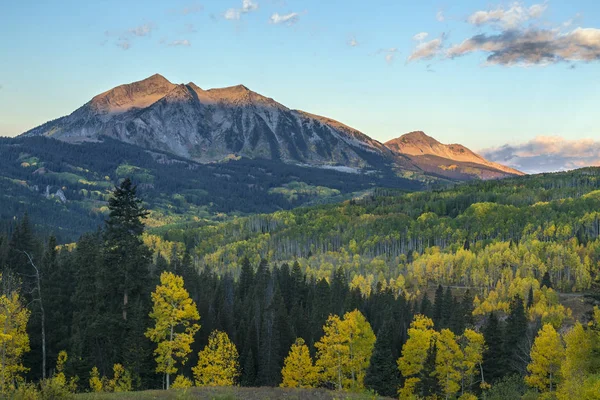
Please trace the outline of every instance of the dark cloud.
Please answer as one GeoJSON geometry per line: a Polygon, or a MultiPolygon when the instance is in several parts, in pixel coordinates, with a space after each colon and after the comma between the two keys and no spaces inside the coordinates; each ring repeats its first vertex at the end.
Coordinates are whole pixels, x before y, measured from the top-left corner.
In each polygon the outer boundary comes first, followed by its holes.
{"type": "Polygon", "coordinates": [[[519,30],[509,30],[494,35],[480,34],[450,48],[447,53],[448,57],[453,58],[473,53],[480,52],[488,54],[487,59],[487,64],[512,65],[538,65],[551,64],[563,61],[573,62],[578,60],[587,62],[600,60],[600,29],[590,28],[578,28],[568,33],[562,33],[558,30],[547,30],[531,29],[523,31],[519,30]]]}

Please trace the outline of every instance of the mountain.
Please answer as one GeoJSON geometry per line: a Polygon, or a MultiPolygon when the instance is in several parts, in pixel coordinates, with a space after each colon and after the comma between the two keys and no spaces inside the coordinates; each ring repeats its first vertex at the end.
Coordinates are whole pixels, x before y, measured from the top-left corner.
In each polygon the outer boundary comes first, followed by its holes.
{"type": "Polygon", "coordinates": [[[44,124],[23,134],[25,137],[46,136],[70,142],[97,141],[104,136],[149,149],[166,150],[178,156],[200,162],[214,162],[237,156],[278,160],[288,163],[303,164],[315,166],[341,166],[359,169],[366,168],[380,168],[395,161],[395,157],[384,145],[360,132],[333,120],[288,108],[272,99],[256,93],[241,85],[219,89],[204,90],[193,83],[183,84],[174,84],[157,74],[141,81],[119,86],[99,95],[69,115],[44,124]]]}
{"type": "Polygon", "coordinates": [[[488,161],[460,145],[444,145],[421,132],[414,132],[383,144],[357,130],[332,119],[289,108],[242,85],[224,88],[204,90],[192,82],[185,84],[173,84],[158,73],[140,81],[119,86],[98,95],[69,115],[49,122],[24,133],[24,137],[46,136],[72,143],[96,142],[109,138],[151,150],[166,151],[180,157],[202,163],[216,162],[234,158],[265,159],[292,164],[325,168],[336,168],[345,172],[377,171],[429,181],[441,178],[456,180],[491,179],[522,174],[520,172],[488,161]]]}
{"type": "Polygon", "coordinates": [[[461,180],[478,178],[483,179],[495,179],[513,176],[525,175],[519,171],[494,162],[489,161],[462,145],[458,144],[446,145],[420,131],[408,133],[385,143],[386,147],[396,154],[406,156],[418,167],[425,172],[440,175],[448,178],[461,180]]]}

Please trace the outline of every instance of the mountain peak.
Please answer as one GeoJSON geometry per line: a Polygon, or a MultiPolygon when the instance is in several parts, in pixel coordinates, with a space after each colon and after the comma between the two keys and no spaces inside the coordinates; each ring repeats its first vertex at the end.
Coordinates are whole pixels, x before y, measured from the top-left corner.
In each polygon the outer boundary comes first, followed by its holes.
{"type": "Polygon", "coordinates": [[[396,141],[409,142],[424,142],[434,144],[440,143],[436,139],[426,134],[422,131],[414,131],[403,135],[396,139],[391,140],[390,142],[396,141]]]}
{"type": "Polygon", "coordinates": [[[97,112],[101,114],[109,114],[126,112],[134,108],[144,108],[154,103],[163,97],[173,89],[175,85],[159,74],[155,74],[147,78],[128,84],[120,85],[96,96],[90,102],[91,107],[97,112]]]}
{"type": "Polygon", "coordinates": [[[244,85],[241,84],[229,87],[209,89],[207,92],[215,101],[241,106],[257,105],[284,109],[288,109],[273,99],[259,94],[251,90],[244,85]]]}
{"type": "Polygon", "coordinates": [[[473,166],[478,166],[486,170],[481,173],[486,174],[492,173],[491,177],[497,177],[493,171],[511,175],[523,175],[520,171],[509,168],[502,165],[490,162],[461,144],[453,144],[447,145],[441,143],[434,138],[421,131],[415,131],[403,135],[398,138],[387,141],[384,145],[397,154],[408,156],[418,165],[423,169],[432,172],[438,172],[440,168],[445,171],[457,171],[458,165],[473,166]]]}
{"type": "Polygon", "coordinates": [[[139,82],[158,83],[172,83],[162,75],[158,73],[155,73],[149,77],[139,82]]]}

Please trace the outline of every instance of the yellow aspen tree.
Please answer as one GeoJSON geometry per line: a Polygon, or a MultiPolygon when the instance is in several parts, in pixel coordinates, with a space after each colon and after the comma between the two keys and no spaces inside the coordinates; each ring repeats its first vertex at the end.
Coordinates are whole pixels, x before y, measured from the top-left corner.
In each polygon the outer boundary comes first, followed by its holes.
{"type": "MultiPolygon", "coordinates": [[[[21,375],[29,370],[23,366],[22,361],[24,354],[30,350],[29,339],[26,329],[30,313],[22,304],[19,296],[17,292],[11,292],[11,293],[0,295],[0,394],[5,394],[13,390],[18,382],[22,379],[21,375]]],[[[2,280],[2,276],[0,273],[0,284],[2,280]]]]}
{"type": "Polygon", "coordinates": [[[177,364],[178,360],[183,366],[187,360],[195,334],[201,326],[196,323],[200,318],[196,305],[185,290],[183,278],[169,272],[163,272],[160,277],[160,284],[152,294],[153,308],[149,316],[155,320],[155,326],[146,330],[146,336],[158,345],[155,352],[157,365],[156,372],[166,374],[166,389],[170,388],[170,375],[178,371],[177,364]]]}
{"type": "Polygon", "coordinates": [[[197,366],[192,369],[197,386],[234,386],[240,374],[239,370],[238,351],[234,343],[231,342],[228,336],[225,332],[217,331],[213,331],[210,335],[207,346],[198,354],[199,361],[197,366]]]}
{"type": "Polygon", "coordinates": [[[128,392],[132,390],[132,380],[130,372],[125,369],[122,364],[113,364],[113,378],[109,381],[107,386],[110,388],[110,391],[117,392],[128,392]]]}
{"type": "Polygon", "coordinates": [[[400,398],[413,398],[415,395],[415,389],[421,380],[418,376],[422,371],[432,339],[438,335],[433,329],[434,324],[431,319],[420,314],[415,316],[408,330],[408,338],[402,348],[402,355],[397,361],[400,372],[405,379],[404,386],[399,390],[400,398]]]}
{"type": "Polygon", "coordinates": [[[437,340],[436,369],[436,375],[441,388],[447,399],[453,397],[461,388],[462,369],[464,356],[457,342],[454,333],[448,329],[443,329],[439,334],[437,340]]]}
{"type": "Polygon", "coordinates": [[[545,324],[539,332],[534,342],[530,355],[531,361],[527,368],[530,374],[525,377],[526,384],[536,388],[542,392],[553,392],[556,387],[556,384],[560,382],[560,373],[561,365],[564,359],[565,351],[562,341],[559,335],[551,324],[545,324]]]}
{"type": "Polygon", "coordinates": [[[316,366],[321,372],[320,380],[324,382],[335,382],[337,389],[342,391],[343,385],[343,371],[344,365],[348,362],[347,358],[348,350],[343,330],[341,319],[336,315],[330,315],[323,327],[324,336],[314,345],[317,350],[317,357],[316,366]]]}
{"type": "Polygon", "coordinates": [[[291,347],[290,351],[284,362],[284,366],[282,370],[282,382],[279,387],[302,388],[314,388],[318,382],[318,375],[316,367],[314,366],[307,346],[302,338],[297,338],[295,342],[291,347]]]}
{"type": "Polygon", "coordinates": [[[178,375],[171,386],[172,389],[187,389],[193,386],[193,382],[188,378],[183,375],[178,375]]]}
{"type": "Polygon", "coordinates": [[[100,374],[98,368],[94,366],[90,372],[89,386],[91,391],[91,392],[95,393],[102,392],[103,390],[103,382],[100,376],[100,374]]]}
{"type": "Polygon", "coordinates": [[[347,389],[360,390],[364,388],[364,378],[369,365],[376,339],[375,335],[370,325],[362,313],[356,310],[345,314],[343,320],[336,316],[330,316],[324,327],[324,336],[314,345],[317,349],[317,359],[316,366],[321,370],[321,381],[335,383],[339,390],[347,389]]]}
{"type": "Polygon", "coordinates": [[[466,329],[460,340],[462,353],[464,357],[462,363],[462,380],[461,384],[462,388],[462,392],[464,395],[467,386],[472,386],[475,375],[480,374],[481,376],[481,384],[484,385],[485,383],[482,366],[483,358],[483,353],[485,349],[485,341],[483,335],[480,333],[470,329],[466,329]]]}
{"type": "MultiPolygon", "coordinates": [[[[575,398],[584,399],[583,393],[586,379],[594,369],[594,351],[600,350],[600,341],[597,333],[592,330],[586,330],[578,321],[573,328],[563,336],[565,344],[565,359],[561,367],[562,381],[558,389],[557,396],[560,400],[577,399],[575,398]]],[[[598,395],[600,398],[600,391],[598,395]]]]}
{"type": "Polygon", "coordinates": [[[376,341],[376,337],[369,323],[361,312],[355,310],[344,315],[344,323],[347,327],[349,355],[348,373],[351,380],[348,385],[354,390],[359,390],[364,388],[364,377],[369,366],[371,357],[374,347],[376,341]]]}

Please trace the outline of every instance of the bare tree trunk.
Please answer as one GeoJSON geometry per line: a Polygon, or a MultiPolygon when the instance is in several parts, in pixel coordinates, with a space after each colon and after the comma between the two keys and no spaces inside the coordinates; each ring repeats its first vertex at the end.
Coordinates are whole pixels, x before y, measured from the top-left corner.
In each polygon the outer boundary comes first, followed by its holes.
{"type": "MultiPolygon", "coordinates": [[[[170,386],[170,375],[168,371],[166,374],[166,389],[169,390],[170,386]]],[[[171,343],[173,342],[174,328],[174,327],[175,326],[171,325],[170,335],[170,339],[171,343]]],[[[170,355],[168,363],[169,363],[167,369],[170,369],[172,356],[170,355]]]]}
{"type": "Polygon", "coordinates": [[[128,296],[126,291],[124,292],[123,301],[123,308],[122,312],[123,316],[123,320],[127,321],[127,312],[128,296]]]}
{"type": "Polygon", "coordinates": [[[41,291],[41,277],[38,269],[34,263],[32,258],[28,252],[22,251],[22,253],[26,255],[29,261],[30,265],[34,268],[36,276],[36,289],[38,293],[38,299],[40,307],[41,315],[41,326],[42,348],[42,378],[46,380],[46,344],[45,321],[45,309],[44,309],[41,291]]]}

